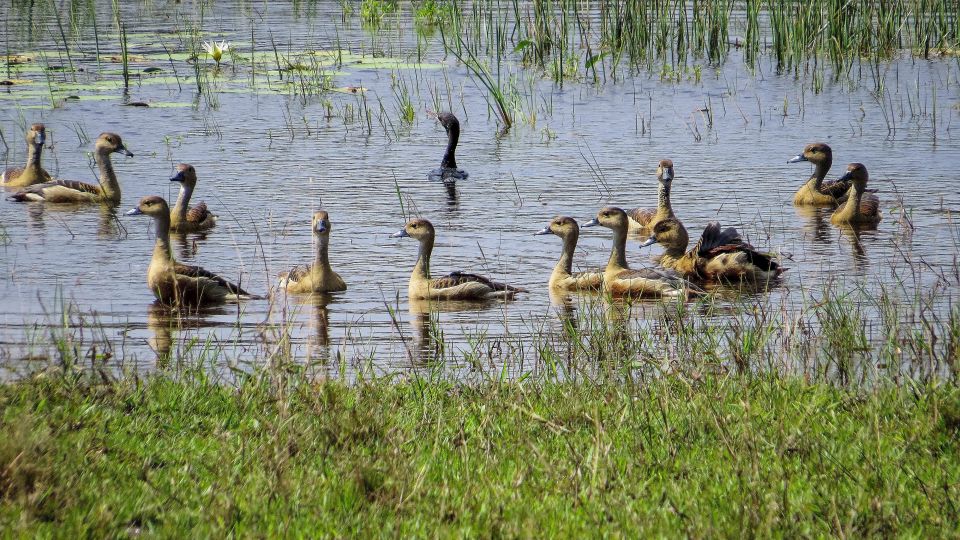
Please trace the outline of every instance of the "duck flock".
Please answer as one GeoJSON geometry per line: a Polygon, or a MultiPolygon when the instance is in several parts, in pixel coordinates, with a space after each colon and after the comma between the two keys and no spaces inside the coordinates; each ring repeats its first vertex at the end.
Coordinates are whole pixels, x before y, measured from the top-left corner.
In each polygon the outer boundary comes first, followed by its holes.
{"type": "MultiPolygon", "coordinates": [[[[556,235],[563,240],[562,253],[548,281],[551,291],[605,291],[614,296],[683,297],[702,291],[705,286],[718,283],[770,286],[785,270],[772,254],[760,252],[744,241],[735,228],[722,228],[718,222],[710,222],[690,250],[688,232],[669,204],[675,165],[665,158],[657,166],[658,199],[656,208],[623,209],[611,206],[602,209],[582,227],[603,226],[613,231],[614,242],[606,268],[573,273],[573,258],[581,227],[574,218],[559,215],[536,235],[556,235]],[[641,247],[659,243],[664,250],[652,267],[631,270],[626,261],[626,240],[631,233],[649,236],[641,247]]],[[[179,164],[173,180],[182,186],[172,211],[162,196],[145,196],[126,215],[152,217],[156,226],[156,243],[145,281],[159,302],[172,307],[209,305],[259,298],[227,280],[200,267],[181,264],[174,260],[169,233],[205,232],[216,227],[217,218],[204,203],[189,205],[198,178],[193,165],[179,164]]],[[[121,191],[110,157],[115,153],[133,156],[116,133],[103,133],[96,139],[94,157],[99,169],[99,185],[54,178],[40,164],[46,136],[44,124],[32,124],[26,134],[27,160],[23,167],[8,168],[0,178],[1,186],[14,191],[8,199],[23,203],[120,205],[121,191]]],[[[815,168],[813,175],[796,193],[793,204],[836,207],[830,222],[840,227],[874,227],[880,221],[879,200],[867,187],[868,175],[864,164],[852,163],[837,181],[824,181],[833,161],[830,146],[813,142],[789,162],[811,162],[815,168]]],[[[525,289],[496,282],[480,275],[456,271],[439,278],[431,278],[430,259],[437,233],[430,221],[420,218],[411,220],[392,237],[409,237],[419,241],[419,254],[410,278],[408,292],[410,300],[481,300],[513,297],[525,289]]],[[[314,213],[311,226],[317,251],[313,263],[297,266],[279,276],[279,287],[290,293],[306,294],[345,291],[348,283],[331,267],[328,254],[331,220],[326,210],[314,213]]],[[[457,167],[455,154],[460,132],[459,120],[450,112],[435,115],[447,132],[448,143],[439,169],[430,172],[430,178],[450,182],[466,178],[469,174],[457,167]]]]}

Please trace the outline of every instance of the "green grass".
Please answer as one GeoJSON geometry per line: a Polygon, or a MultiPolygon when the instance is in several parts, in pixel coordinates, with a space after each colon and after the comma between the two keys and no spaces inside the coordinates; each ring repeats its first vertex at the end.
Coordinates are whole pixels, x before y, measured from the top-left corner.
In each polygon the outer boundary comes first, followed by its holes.
{"type": "Polygon", "coordinates": [[[533,382],[467,384],[416,379],[368,380],[350,384],[313,381],[292,369],[252,374],[233,386],[209,380],[201,370],[104,382],[103,378],[51,375],[0,386],[0,529],[13,536],[125,536],[139,532],[168,536],[537,536],[657,535],[728,536],[947,536],[958,530],[960,394],[955,386],[897,387],[883,384],[852,390],[790,378],[750,376],[657,379],[644,383],[604,384],[533,382]]]}

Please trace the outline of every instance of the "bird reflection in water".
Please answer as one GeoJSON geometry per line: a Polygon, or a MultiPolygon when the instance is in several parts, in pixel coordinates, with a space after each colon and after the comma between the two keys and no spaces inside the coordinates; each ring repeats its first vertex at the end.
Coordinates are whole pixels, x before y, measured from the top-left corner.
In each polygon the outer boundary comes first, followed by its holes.
{"type": "Polygon", "coordinates": [[[832,243],[833,235],[833,230],[829,222],[829,217],[832,213],[833,209],[829,207],[805,206],[795,206],[794,208],[798,216],[805,220],[804,231],[808,234],[810,234],[814,243],[828,245],[832,243]]]}
{"type": "Polygon", "coordinates": [[[212,307],[199,310],[181,310],[172,308],[158,302],[154,302],[147,307],[147,328],[150,334],[147,340],[148,346],[155,352],[158,369],[169,369],[173,360],[178,360],[174,346],[177,337],[177,333],[186,330],[196,330],[213,324],[208,322],[210,316],[227,314],[227,310],[223,307],[212,307]]]}
{"type": "Polygon", "coordinates": [[[414,335],[414,345],[412,349],[408,347],[408,355],[412,364],[416,366],[424,367],[444,360],[444,354],[447,348],[442,327],[440,323],[439,313],[475,312],[490,309],[503,303],[495,299],[489,300],[434,300],[416,299],[410,298],[409,303],[410,321],[414,335]]]}
{"type": "Polygon", "coordinates": [[[177,246],[177,260],[194,260],[199,253],[201,245],[207,241],[207,234],[203,233],[199,234],[193,234],[177,233],[171,232],[170,235],[171,242],[177,246]]]}
{"type": "Polygon", "coordinates": [[[458,192],[456,186],[456,182],[451,180],[442,182],[446,191],[447,201],[447,210],[454,211],[459,210],[459,203],[458,192]]]}

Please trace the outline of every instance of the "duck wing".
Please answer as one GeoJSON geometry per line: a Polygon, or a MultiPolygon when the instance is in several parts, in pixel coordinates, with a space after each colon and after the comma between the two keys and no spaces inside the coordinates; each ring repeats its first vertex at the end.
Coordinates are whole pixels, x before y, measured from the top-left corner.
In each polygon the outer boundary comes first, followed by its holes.
{"type": "Polygon", "coordinates": [[[209,280],[229,291],[231,293],[240,296],[255,297],[237,285],[232,283],[217,275],[198,266],[187,265],[176,263],[174,269],[176,274],[203,280],[209,280]]]}
{"type": "Polygon", "coordinates": [[[867,216],[875,216],[879,215],[879,209],[880,203],[879,198],[871,193],[866,193],[861,197],[860,209],[860,213],[867,216]]]}
{"type": "Polygon", "coordinates": [[[213,215],[208,209],[205,202],[201,202],[188,210],[185,218],[187,222],[196,223],[198,224],[203,222],[213,215]]]}
{"type": "Polygon", "coordinates": [[[311,271],[312,265],[308,264],[298,265],[287,272],[281,273],[279,277],[282,281],[293,282],[298,282],[303,280],[311,271]]]}
{"type": "Polygon", "coordinates": [[[692,250],[700,257],[708,257],[711,251],[724,247],[727,248],[750,246],[744,242],[736,229],[732,227],[722,230],[719,222],[713,221],[708,224],[697,243],[692,250]]]}
{"type": "Polygon", "coordinates": [[[512,286],[493,281],[481,275],[458,271],[454,271],[447,275],[433,279],[431,285],[435,289],[451,288],[471,283],[475,283],[483,285],[494,291],[502,291],[510,293],[528,292],[524,289],[512,286]]]}
{"type": "Polygon", "coordinates": [[[82,182],[69,180],[55,180],[55,181],[32,185],[12,195],[8,200],[19,202],[43,200],[53,202],[74,202],[78,201],[77,195],[99,197],[103,194],[100,186],[82,182]]]}
{"type": "Polygon", "coordinates": [[[630,219],[645,227],[649,225],[656,213],[656,209],[644,208],[634,208],[626,212],[629,219],[630,219]]]}
{"type": "Polygon", "coordinates": [[[8,167],[0,176],[0,184],[8,183],[12,182],[18,178],[22,173],[24,169],[23,167],[8,167]]]}

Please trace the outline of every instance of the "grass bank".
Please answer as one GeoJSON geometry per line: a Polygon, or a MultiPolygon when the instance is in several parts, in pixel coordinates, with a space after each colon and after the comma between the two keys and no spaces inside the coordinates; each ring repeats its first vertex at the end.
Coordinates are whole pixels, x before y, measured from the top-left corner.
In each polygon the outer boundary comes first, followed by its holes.
{"type": "Polygon", "coordinates": [[[737,376],[669,377],[638,385],[543,382],[464,384],[416,379],[360,381],[352,385],[314,381],[290,371],[260,372],[230,386],[211,380],[200,371],[111,381],[83,376],[50,375],[0,387],[0,529],[12,535],[121,536],[142,533],[167,536],[256,535],[550,536],[684,534],[695,536],[949,535],[958,531],[960,392],[954,385],[894,386],[848,389],[784,377],[737,376]]]}

